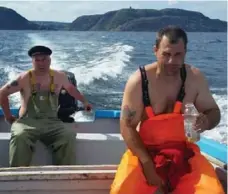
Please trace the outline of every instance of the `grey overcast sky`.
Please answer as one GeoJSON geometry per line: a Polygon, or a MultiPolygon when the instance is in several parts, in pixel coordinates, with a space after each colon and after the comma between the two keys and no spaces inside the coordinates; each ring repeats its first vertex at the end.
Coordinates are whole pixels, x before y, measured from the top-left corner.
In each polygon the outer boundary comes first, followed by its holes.
{"type": "Polygon", "coordinates": [[[227,0],[219,1],[185,1],[181,0],[157,1],[102,1],[36,1],[32,0],[28,1],[4,1],[0,0],[0,6],[2,6],[14,9],[16,11],[24,17],[29,20],[48,21],[52,21],[71,22],[78,17],[82,15],[101,14],[113,10],[132,7],[132,8],[149,9],[177,8],[198,11],[209,17],[213,19],[219,19],[227,21],[227,0]]]}

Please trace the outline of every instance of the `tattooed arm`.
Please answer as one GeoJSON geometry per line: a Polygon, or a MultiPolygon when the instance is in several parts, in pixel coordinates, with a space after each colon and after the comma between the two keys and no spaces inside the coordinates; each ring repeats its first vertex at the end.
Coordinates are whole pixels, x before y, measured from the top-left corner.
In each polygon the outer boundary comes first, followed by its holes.
{"type": "Polygon", "coordinates": [[[137,126],[141,120],[143,109],[142,96],[141,83],[139,75],[139,73],[137,72],[131,76],[126,84],[122,102],[121,113],[120,123],[120,127],[121,133],[129,149],[138,157],[141,162],[146,162],[150,157],[146,150],[144,145],[136,129],[137,126]]]}
{"type": "Polygon", "coordinates": [[[121,112],[120,127],[122,135],[128,147],[139,160],[142,167],[142,171],[144,175],[148,185],[157,185],[162,194],[163,193],[162,184],[162,180],[157,174],[151,157],[147,151],[136,129],[137,125],[141,120],[143,109],[141,84],[141,80],[139,71],[131,76],[126,85],[123,98],[121,112]]]}
{"type": "Polygon", "coordinates": [[[6,120],[10,119],[12,116],[10,110],[9,101],[8,96],[21,90],[22,88],[22,76],[19,76],[18,78],[14,80],[9,83],[5,84],[0,90],[0,104],[2,107],[6,120]]]}

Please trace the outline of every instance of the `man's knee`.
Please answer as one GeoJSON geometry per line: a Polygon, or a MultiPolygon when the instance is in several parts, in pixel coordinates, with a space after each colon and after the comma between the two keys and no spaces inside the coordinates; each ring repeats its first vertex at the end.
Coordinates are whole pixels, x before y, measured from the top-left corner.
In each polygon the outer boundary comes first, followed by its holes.
{"type": "Polygon", "coordinates": [[[26,127],[18,123],[14,123],[12,126],[11,131],[11,136],[9,150],[9,162],[10,166],[28,166],[30,163],[32,155],[33,148],[34,146],[34,142],[33,140],[29,138],[29,133],[27,129],[26,131],[26,127]]]}
{"type": "Polygon", "coordinates": [[[53,151],[54,155],[53,156],[53,163],[57,165],[71,165],[75,164],[75,160],[76,144],[76,134],[73,130],[67,129],[64,128],[61,133],[61,135],[59,135],[57,140],[54,142],[53,151]]]}
{"type": "Polygon", "coordinates": [[[12,126],[11,131],[11,139],[14,139],[16,141],[23,141],[27,139],[28,137],[28,133],[22,125],[18,123],[14,123],[12,126]]]}
{"type": "Polygon", "coordinates": [[[34,145],[38,137],[38,133],[37,133],[35,128],[32,128],[24,124],[18,123],[13,123],[12,127],[11,128],[11,134],[10,145],[13,146],[11,145],[18,147],[30,147],[28,148],[34,147],[34,145]]]}
{"type": "Polygon", "coordinates": [[[76,134],[74,130],[73,132],[73,130],[68,128],[64,128],[64,131],[61,136],[62,141],[66,142],[66,143],[70,141],[73,142],[71,141],[76,141],[76,134]]]}
{"type": "Polygon", "coordinates": [[[76,135],[75,131],[72,130],[74,129],[67,128],[66,129],[64,125],[61,126],[60,124],[61,128],[56,129],[57,131],[56,130],[57,135],[54,138],[54,140],[52,146],[54,150],[57,149],[61,148],[65,148],[67,147],[71,149],[73,149],[75,146],[76,139],[76,135]]]}

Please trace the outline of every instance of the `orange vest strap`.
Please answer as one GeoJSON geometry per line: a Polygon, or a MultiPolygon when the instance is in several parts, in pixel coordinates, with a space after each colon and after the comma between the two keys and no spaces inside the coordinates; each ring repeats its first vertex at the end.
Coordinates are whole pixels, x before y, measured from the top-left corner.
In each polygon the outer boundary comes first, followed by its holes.
{"type": "Polygon", "coordinates": [[[183,102],[178,101],[175,103],[174,110],[173,112],[176,113],[181,113],[182,103],[183,102]]]}
{"type": "Polygon", "coordinates": [[[145,109],[146,113],[149,118],[154,116],[154,114],[153,110],[151,106],[149,106],[145,107],[145,109]]]}

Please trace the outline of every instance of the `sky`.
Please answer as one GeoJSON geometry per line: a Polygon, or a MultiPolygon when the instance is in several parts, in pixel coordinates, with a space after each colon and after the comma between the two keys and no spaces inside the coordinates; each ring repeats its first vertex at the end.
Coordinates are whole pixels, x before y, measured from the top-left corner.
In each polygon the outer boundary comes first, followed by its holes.
{"type": "Polygon", "coordinates": [[[1,6],[13,9],[18,13],[27,19],[31,21],[50,21],[71,22],[80,16],[84,15],[101,14],[105,13],[109,11],[132,7],[136,9],[156,9],[173,8],[177,8],[201,12],[206,16],[212,19],[218,19],[222,20],[227,21],[227,0],[219,1],[186,1],[182,0],[154,1],[113,1],[109,0],[103,1],[65,1],[36,1],[32,0],[28,1],[4,1],[0,0],[0,6],[1,6]]]}

